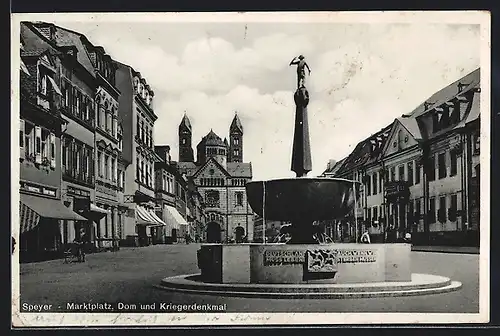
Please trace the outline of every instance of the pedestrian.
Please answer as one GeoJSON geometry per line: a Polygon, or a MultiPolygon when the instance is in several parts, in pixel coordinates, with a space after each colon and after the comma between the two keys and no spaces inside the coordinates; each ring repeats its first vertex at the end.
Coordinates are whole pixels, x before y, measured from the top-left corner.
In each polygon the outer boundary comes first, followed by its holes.
{"type": "Polygon", "coordinates": [[[84,229],[80,229],[80,235],[74,239],[74,241],[76,249],[76,254],[79,262],[85,262],[85,253],[84,248],[86,240],[86,234],[84,229]]]}
{"type": "Polygon", "coordinates": [[[407,243],[411,243],[411,234],[408,230],[405,235],[404,242],[407,243]]]}
{"type": "Polygon", "coordinates": [[[366,244],[370,244],[371,242],[370,238],[369,233],[370,232],[366,231],[362,234],[360,241],[362,241],[360,242],[366,244]]]}

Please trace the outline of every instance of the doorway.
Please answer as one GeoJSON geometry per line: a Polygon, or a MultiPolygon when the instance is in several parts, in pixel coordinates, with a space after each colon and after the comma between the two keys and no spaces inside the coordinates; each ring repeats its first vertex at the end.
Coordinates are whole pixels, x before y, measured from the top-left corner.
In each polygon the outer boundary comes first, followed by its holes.
{"type": "Polygon", "coordinates": [[[211,222],[207,224],[207,242],[210,243],[220,243],[221,241],[221,230],[220,225],[216,222],[211,222]]]}
{"type": "Polygon", "coordinates": [[[243,227],[239,226],[235,229],[235,236],[236,243],[242,243],[244,239],[245,231],[243,227]]]}

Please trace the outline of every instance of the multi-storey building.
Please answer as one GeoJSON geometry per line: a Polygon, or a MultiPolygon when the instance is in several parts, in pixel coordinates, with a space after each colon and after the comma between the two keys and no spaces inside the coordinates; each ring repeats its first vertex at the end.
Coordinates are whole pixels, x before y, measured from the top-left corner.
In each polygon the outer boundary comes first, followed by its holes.
{"type": "Polygon", "coordinates": [[[167,144],[163,146],[155,146],[155,151],[162,160],[155,163],[154,167],[155,171],[156,197],[156,206],[157,204],[156,214],[166,223],[165,227],[159,228],[156,237],[159,242],[170,243],[177,242],[178,238],[182,236],[180,227],[188,225],[187,221],[181,214],[182,211],[185,215],[186,211],[182,209],[182,205],[179,201],[181,197],[181,192],[182,188],[177,187],[178,183],[177,180],[181,178],[174,162],[171,161],[170,152],[170,148],[167,144]],[[181,209],[180,213],[178,208],[181,209]]]}
{"type": "Polygon", "coordinates": [[[230,145],[226,139],[223,140],[211,130],[197,145],[197,162],[193,160],[193,151],[191,146],[192,136],[192,128],[188,117],[185,114],[179,126],[179,159],[178,168],[181,174],[186,174],[187,178],[192,180],[197,189],[202,196],[205,207],[206,224],[205,235],[208,242],[232,241],[241,242],[246,240],[253,241],[253,213],[247,201],[245,184],[252,179],[252,168],[251,163],[243,163],[243,128],[238,116],[234,117],[229,130],[230,145]]]}
{"type": "Polygon", "coordinates": [[[51,255],[59,253],[65,241],[61,239],[60,220],[86,220],[72,210],[69,204],[64,204],[61,200],[65,191],[61,184],[61,169],[66,170],[62,165],[61,154],[61,137],[77,123],[61,115],[61,105],[60,72],[66,57],[53,47],[48,39],[30,23],[21,23],[21,60],[25,67],[20,73],[20,131],[19,135],[20,157],[20,256],[22,261],[45,258],[51,255]]]}
{"type": "Polygon", "coordinates": [[[128,208],[120,238],[123,244],[134,245],[147,245],[152,243],[152,237],[156,236],[155,229],[166,224],[155,214],[155,183],[154,164],[162,159],[154,151],[153,128],[157,117],[153,109],[153,101],[154,93],[140,73],[129,66],[115,61],[117,66],[116,79],[116,86],[120,92],[118,112],[119,120],[123,128],[123,145],[122,150],[123,160],[130,163],[125,169],[124,205],[128,208]]]}
{"type": "Polygon", "coordinates": [[[357,230],[368,229],[375,241],[396,241],[402,238],[406,232],[411,232],[414,244],[448,244],[477,245],[479,241],[479,191],[477,182],[479,171],[479,113],[480,71],[478,69],[436,93],[410,113],[403,115],[381,131],[358,144],[355,149],[345,160],[335,176],[350,178],[362,182],[363,186],[360,190],[360,200],[356,210],[358,222],[362,223],[357,230]],[[376,148],[381,148],[376,156],[368,154],[377,152],[376,148]]]}

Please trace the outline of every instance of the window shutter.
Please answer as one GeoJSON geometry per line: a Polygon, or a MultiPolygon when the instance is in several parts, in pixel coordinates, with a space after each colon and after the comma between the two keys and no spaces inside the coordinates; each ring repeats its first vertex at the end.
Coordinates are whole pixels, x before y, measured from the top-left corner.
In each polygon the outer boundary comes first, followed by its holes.
{"type": "Polygon", "coordinates": [[[42,131],[40,126],[35,126],[35,163],[40,164],[42,163],[41,149],[42,145],[42,140],[41,135],[42,137],[42,131]]]}
{"type": "Polygon", "coordinates": [[[19,137],[20,145],[20,158],[24,158],[25,156],[25,143],[24,145],[25,139],[25,121],[22,119],[20,119],[20,134],[19,132],[20,139],[19,137]]]}
{"type": "Polygon", "coordinates": [[[56,166],[56,150],[55,139],[56,141],[55,135],[54,133],[50,133],[49,138],[50,136],[50,162],[51,168],[55,168],[56,166]]]}

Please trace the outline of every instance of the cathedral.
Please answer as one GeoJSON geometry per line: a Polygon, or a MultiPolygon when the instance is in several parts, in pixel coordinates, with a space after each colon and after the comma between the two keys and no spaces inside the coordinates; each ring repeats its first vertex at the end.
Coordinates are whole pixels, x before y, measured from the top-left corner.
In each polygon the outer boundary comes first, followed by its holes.
{"type": "Polygon", "coordinates": [[[252,164],[243,162],[243,127],[236,113],[229,128],[229,138],[222,139],[211,130],[207,135],[203,137],[196,147],[196,161],[192,146],[192,128],[189,117],[185,114],[178,128],[179,144],[179,153],[178,168],[181,174],[185,173],[196,185],[205,202],[206,224],[204,230],[204,242],[251,242],[253,238],[253,212],[247,201],[245,184],[252,179],[252,164]]]}

